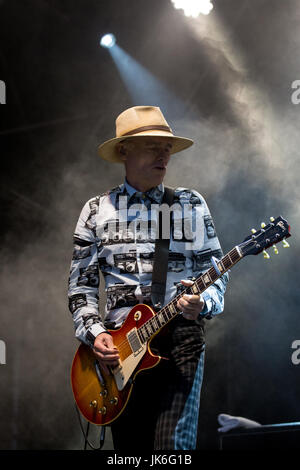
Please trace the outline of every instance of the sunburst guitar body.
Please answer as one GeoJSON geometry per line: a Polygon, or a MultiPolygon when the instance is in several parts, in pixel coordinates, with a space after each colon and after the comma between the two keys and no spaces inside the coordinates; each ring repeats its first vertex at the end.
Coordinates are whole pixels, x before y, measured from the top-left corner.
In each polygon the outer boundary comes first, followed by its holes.
{"type": "Polygon", "coordinates": [[[107,330],[112,335],[114,344],[118,349],[120,357],[120,365],[112,370],[109,375],[103,373],[100,368],[92,349],[88,345],[81,344],[74,357],[71,370],[71,381],[74,398],[79,409],[87,421],[97,425],[107,425],[116,419],[122,412],[126,406],[132,390],[134,379],[139,372],[156,366],[162,358],[152,353],[150,347],[150,341],[143,343],[137,331],[147,324],[148,320],[152,319],[155,313],[150,307],[144,304],[138,304],[132,308],[121,328],[117,330],[107,330]]]}

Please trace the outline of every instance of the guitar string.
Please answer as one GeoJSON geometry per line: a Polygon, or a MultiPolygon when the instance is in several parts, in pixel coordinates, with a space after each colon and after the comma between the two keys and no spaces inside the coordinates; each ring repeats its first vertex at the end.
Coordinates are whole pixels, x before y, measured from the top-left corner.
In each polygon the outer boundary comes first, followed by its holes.
{"type": "MultiPolygon", "coordinates": [[[[174,305],[173,304],[183,296],[187,293],[193,292],[191,288],[196,284],[198,288],[200,283],[202,282],[205,289],[215,282],[219,277],[218,275],[216,279],[212,279],[212,276],[217,274],[213,266],[208,271],[203,274],[200,278],[196,280],[192,286],[187,287],[170,302],[165,306],[155,315],[149,319],[142,325],[137,329],[139,330],[143,328],[146,329],[147,334],[147,325],[148,325],[151,333],[149,339],[152,335],[156,333],[168,323],[172,319],[178,314],[174,305]],[[167,314],[167,318],[166,322],[157,329],[157,331],[151,331],[153,325],[149,325],[151,323],[153,324],[156,319],[158,315],[164,315],[165,312],[167,314]],[[202,278],[203,276],[208,274],[211,281],[209,284],[206,284],[202,278]],[[169,311],[171,304],[175,309],[175,313],[169,311]],[[168,318],[168,314],[170,313],[172,314],[171,318],[168,318]]],[[[118,346],[118,350],[121,352],[130,347],[129,341],[125,338],[118,346]]],[[[221,261],[224,261],[224,264],[234,265],[229,254],[228,254],[223,257],[221,261]]],[[[202,289],[200,288],[198,292],[202,289]]]]}
{"type": "MultiPolygon", "coordinates": [[[[176,310],[176,307],[173,305],[176,301],[176,306],[178,300],[189,291],[190,294],[192,287],[196,284],[199,289],[197,293],[201,293],[212,284],[235,264],[239,261],[242,257],[235,247],[231,250],[218,262],[222,264],[223,269],[223,273],[219,276],[213,265],[209,270],[202,274],[199,278],[194,281],[193,285],[187,287],[170,302],[152,317],[146,321],[143,325],[137,329],[138,331],[143,328],[147,330],[145,327],[156,320],[159,315],[164,315],[166,312],[168,320],[161,326],[159,326],[157,331],[151,332],[149,339],[156,333],[161,329],[179,313],[176,310]],[[207,285],[204,279],[205,274],[209,276],[211,283],[210,281],[207,285]],[[175,313],[169,311],[171,304],[175,309],[175,313]],[[168,313],[172,314],[171,318],[168,318],[168,313]],[[217,276],[214,280],[213,278],[217,273],[217,276]],[[199,286],[201,282],[204,286],[199,286]]],[[[118,345],[118,349],[120,352],[126,348],[130,347],[129,341],[125,339],[118,345]]]]}
{"type": "MultiPolygon", "coordinates": [[[[188,286],[170,302],[159,311],[159,312],[149,319],[142,325],[137,329],[139,330],[146,327],[150,322],[154,322],[157,318],[158,315],[163,315],[165,312],[167,315],[170,313],[172,314],[171,318],[168,318],[164,324],[158,328],[158,330],[151,333],[150,338],[152,334],[156,333],[168,323],[172,319],[179,313],[176,309],[175,305],[173,305],[176,302],[186,294],[188,293],[192,293],[192,288],[196,283],[198,288],[201,280],[201,278],[197,280],[196,280],[192,286],[188,286]],[[170,309],[171,304],[175,310],[174,314],[170,309]]],[[[121,342],[118,346],[119,351],[123,350],[128,347],[129,343],[127,339],[121,342]]],[[[213,281],[208,285],[206,287],[204,283],[205,288],[210,286],[214,281],[213,281]]],[[[148,328],[151,330],[151,327],[148,328]]]]}
{"type": "MultiPolygon", "coordinates": [[[[211,268],[194,281],[194,283],[192,286],[188,286],[170,302],[159,311],[159,312],[149,319],[142,325],[137,329],[139,330],[144,327],[152,321],[153,322],[157,317],[159,315],[166,313],[172,313],[172,316],[156,331],[152,332],[149,338],[156,333],[168,323],[172,319],[178,314],[174,305],[173,306],[175,309],[175,313],[170,312],[169,308],[170,304],[177,303],[178,300],[184,296],[187,292],[191,293],[192,287],[196,284],[198,288],[202,281],[204,289],[199,288],[198,292],[202,292],[216,281],[220,276],[217,275],[217,278],[213,280],[212,275],[218,274],[213,266],[211,268]],[[206,284],[203,278],[205,275],[209,275],[211,282],[208,284],[206,284]]],[[[223,274],[241,258],[235,246],[231,251],[224,256],[219,262],[221,262],[225,268],[223,274]]],[[[129,340],[125,339],[118,345],[118,349],[120,352],[125,350],[129,346],[130,348],[129,340]]]]}

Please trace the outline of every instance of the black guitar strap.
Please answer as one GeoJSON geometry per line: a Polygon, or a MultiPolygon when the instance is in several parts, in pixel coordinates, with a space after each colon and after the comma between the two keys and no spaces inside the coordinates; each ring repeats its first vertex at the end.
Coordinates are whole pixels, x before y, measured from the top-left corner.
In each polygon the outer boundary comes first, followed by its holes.
{"type": "MultiPolygon", "coordinates": [[[[170,215],[169,224],[169,237],[163,237],[162,213],[159,211],[158,223],[155,247],[151,293],[151,300],[154,307],[158,309],[161,308],[164,302],[166,286],[166,282],[168,266],[169,248],[171,229],[171,211],[169,211],[170,215]]],[[[174,189],[166,186],[164,188],[164,193],[161,204],[165,204],[172,205],[174,196],[174,189]]]]}

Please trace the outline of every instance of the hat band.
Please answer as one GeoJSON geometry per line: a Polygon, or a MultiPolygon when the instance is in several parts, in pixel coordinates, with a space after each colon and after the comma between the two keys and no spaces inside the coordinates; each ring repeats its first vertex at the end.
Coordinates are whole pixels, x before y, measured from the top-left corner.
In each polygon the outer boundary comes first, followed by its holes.
{"type": "Polygon", "coordinates": [[[133,130],[121,135],[121,137],[135,134],[141,132],[151,130],[160,130],[167,131],[171,133],[172,133],[171,129],[167,126],[161,125],[150,125],[148,126],[144,126],[133,130]]]}

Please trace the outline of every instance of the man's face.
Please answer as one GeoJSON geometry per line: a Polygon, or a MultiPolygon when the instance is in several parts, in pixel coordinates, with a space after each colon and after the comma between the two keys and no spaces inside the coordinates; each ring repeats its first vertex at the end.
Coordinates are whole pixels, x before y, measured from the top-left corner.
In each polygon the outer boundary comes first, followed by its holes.
{"type": "Polygon", "coordinates": [[[130,142],[126,143],[123,149],[124,153],[123,158],[125,162],[126,171],[126,175],[129,181],[135,182],[137,179],[142,183],[148,184],[149,188],[157,185],[161,183],[166,173],[166,169],[171,155],[172,143],[171,139],[155,137],[151,137],[143,139],[131,139],[130,142]]]}

